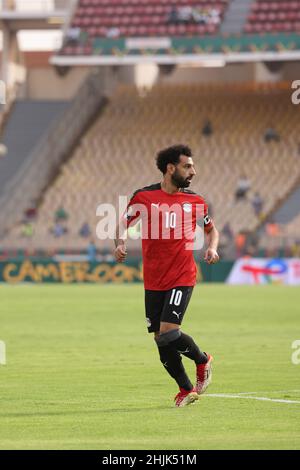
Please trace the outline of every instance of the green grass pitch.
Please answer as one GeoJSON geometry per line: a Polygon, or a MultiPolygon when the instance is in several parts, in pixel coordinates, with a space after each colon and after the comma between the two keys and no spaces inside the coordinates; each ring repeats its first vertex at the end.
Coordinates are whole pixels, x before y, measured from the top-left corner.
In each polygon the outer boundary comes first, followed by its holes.
{"type": "MultiPolygon", "coordinates": [[[[7,363],[0,366],[0,449],[177,449],[300,449],[300,403],[292,403],[208,396],[212,394],[230,394],[258,392],[251,396],[300,401],[300,366],[292,363],[292,342],[300,338],[300,288],[274,285],[238,287],[222,285],[200,285],[196,287],[183,323],[183,330],[194,337],[202,349],[214,354],[213,384],[196,404],[182,408],[175,408],[172,403],[177,390],[175,382],[167,375],[159,361],[152,335],[148,335],[144,316],[143,285],[29,285],[15,286],[1,285],[0,290],[0,339],[6,343],[7,363]]],[[[183,360],[194,381],[194,365],[187,359],[183,360]]]]}

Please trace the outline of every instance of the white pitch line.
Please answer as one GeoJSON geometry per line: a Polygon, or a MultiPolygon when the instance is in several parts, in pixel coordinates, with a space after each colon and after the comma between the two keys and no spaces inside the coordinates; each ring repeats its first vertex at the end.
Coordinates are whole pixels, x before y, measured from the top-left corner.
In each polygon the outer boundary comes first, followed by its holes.
{"type": "Polygon", "coordinates": [[[261,393],[265,394],[284,393],[292,393],[296,392],[300,393],[300,390],[298,389],[296,390],[285,390],[267,391],[261,391],[253,392],[255,391],[249,392],[241,392],[235,394],[237,395],[249,395],[261,393]]]}
{"type": "Polygon", "coordinates": [[[265,397],[257,397],[241,395],[237,394],[233,395],[227,394],[207,394],[203,396],[209,397],[224,398],[230,398],[245,399],[249,399],[263,401],[268,401],[280,403],[293,404],[300,404],[300,401],[291,400],[279,399],[273,399],[265,397]]]}

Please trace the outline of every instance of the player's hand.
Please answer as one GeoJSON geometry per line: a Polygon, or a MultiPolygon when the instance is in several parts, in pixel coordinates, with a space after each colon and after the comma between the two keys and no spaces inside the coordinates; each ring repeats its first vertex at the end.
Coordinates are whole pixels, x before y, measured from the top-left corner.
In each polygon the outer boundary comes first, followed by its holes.
{"type": "Polygon", "coordinates": [[[125,261],[127,255],[127,251],[125,245],[118,245],[116,249],[115,250],[115,258],[118,263],[121,263],[125,261]]]}
{"type": "Polygon", "coordinates": [[[204,260],[209,264],[214,264],[218,262],[219,260],[219,256],[216,250],[212,249],[213,248],[208,248],[205,253],[204,260]]]}

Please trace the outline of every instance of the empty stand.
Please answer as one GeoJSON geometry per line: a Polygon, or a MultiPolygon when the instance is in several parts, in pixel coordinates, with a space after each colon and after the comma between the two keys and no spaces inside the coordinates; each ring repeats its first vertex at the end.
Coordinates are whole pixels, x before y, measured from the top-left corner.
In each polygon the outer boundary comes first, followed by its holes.
{"type": "MultiPolygon", "coordinates": [[[[191,189],[204,195],[212,207],[213,216],[220,230],[229,221],[234,232],[254,230],[261,220],[254,213],[251,201],[255,192],[259,191],[264,202],[263,211],[267,213],[289,193],[299,175],[298,169],[298,108],[290,103],[290,90],[271,85],[256,86],[237,85],[233,86],[163,85],[154,88],[142,98],[136,88],[123,86],[113,96],[110,103],[82,139],[71,158],[62,166],[59,176],[45,194],[34,227],[34,235],[28,240],[21,237],[21,227],[15,227],[3,242],[3,246],[16,246],[48,248],[83,248],[88,242],[77,234],[83,222],[88,222],[93,232],[99,219],[96,215],[96,209],[99,203],[117,204],[119,194],[130,196],[133,191],[146,185],[160,181],[161,177],[155,166],[155,156],[158,150],[175,143],[188,143],[192,148],[198,174],[191,189]],[[54,213],[60,205],[64,207],[70,216],[67,222],[68,233],[56,239],[49,231],[54,224],[54,213]],[[238,179],[243,173],[250,180],[251,186],[247,200],[236,202],[234,196],[238,179]],[[280,135],[280,142],[264,142],[264,132],[271,124],[280,135]],[[204,137],[200,131],[206,117],[212,121],[213,133],[210,137],[204,137]]],[[[111,247],[111,241],[100,241],[99,247],[111,247]]]]}
{"type": "Polygon", "coordinates": [[[40,137],[46,132],[53,121],[58,118],[63,111],[67,107],[67,102],[61,101],[42,101],[20,100],[15,102],[11,111],[10,116],[4,128],[1,141],[7,148],[7,153],[5,157],[0,160],[0,195],[5,190],[5,186],[30,154],[40,137]]]}
{"type": "Polygon", "coordinates": [[[298,214],[293,220],[286,225],[285,230],[285,234],[290,237],[294,238],[298,240],[298,243],[300,243],[300,214],[298,214]]]}
{"type": "Polygon", "coordinates": [[[300,256],[300,187],[298,182],[296,188],[279,208],[278,210],[273,213],[272,220],[277,226],[277,234],[273,235],[269,233],[268,226],[264,227],[264,232],[260,240],[260,247],[267,251],[271,247],[278,250],[289,249],[289,256],[300,256]]]}
{"type": "Polygon", "coordinates": [[[275,0],[259,0],[254,2],[247,20],[244,30],[247,33],[254,33],[299,32],[300,30],[300,0],[296,1],[292,0],[288,1],[275,0]]]}

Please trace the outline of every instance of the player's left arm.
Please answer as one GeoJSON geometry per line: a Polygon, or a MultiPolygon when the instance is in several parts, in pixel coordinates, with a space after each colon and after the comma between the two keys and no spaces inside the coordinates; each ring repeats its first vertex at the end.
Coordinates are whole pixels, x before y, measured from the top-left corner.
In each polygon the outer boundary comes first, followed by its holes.
{"type": "Polygon", "coordinates": [[[214,264],[218,262],[219,260],[219,256],[217,251],[219,242],[219,233],[214,224],[211,220],[210,227],[205,228],[205,232],[207,236],[208,244],[208,248],[207,248],[205,253],[204,260],[209,264],[214,264]]]}
{"type": "Polygon", "coordinates": [[[203,228],[207,238],[208,246],[205,252],[204,259],[208,264],[213,264],[219,262],[219,256],[217,251],[219,242],[219,233],[211,217],[210,217],[207,203],[205,202],[203,198],[200,198],[199,203],[200,212],[201,216],[199,220],[204,223],[203,228]]]}

